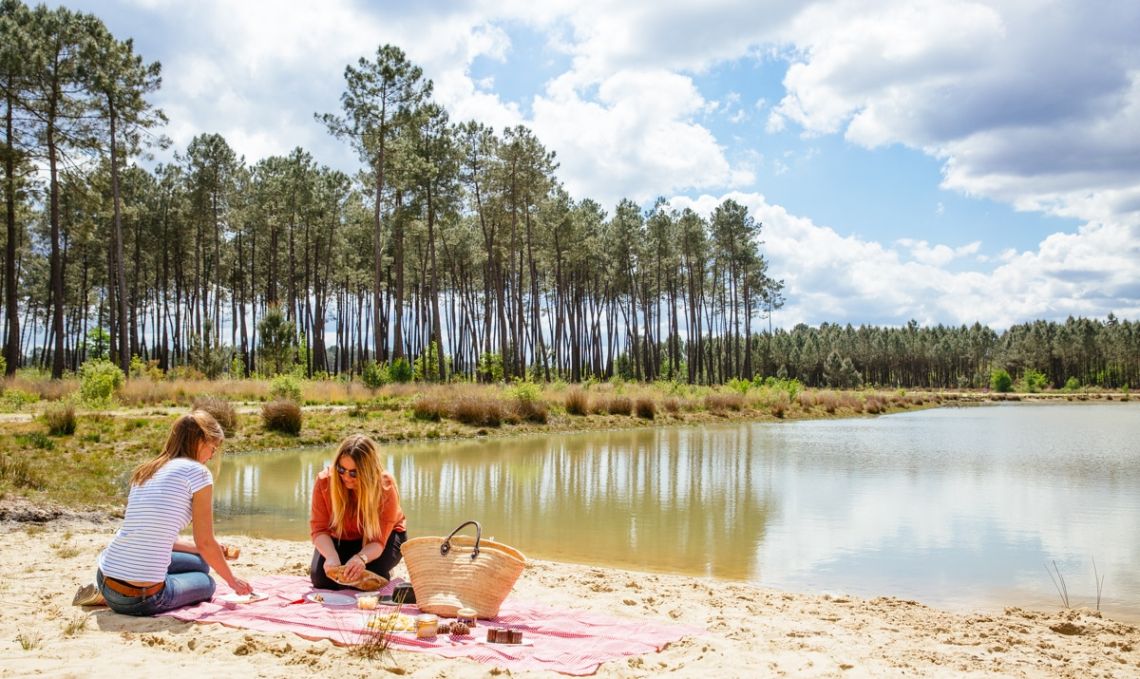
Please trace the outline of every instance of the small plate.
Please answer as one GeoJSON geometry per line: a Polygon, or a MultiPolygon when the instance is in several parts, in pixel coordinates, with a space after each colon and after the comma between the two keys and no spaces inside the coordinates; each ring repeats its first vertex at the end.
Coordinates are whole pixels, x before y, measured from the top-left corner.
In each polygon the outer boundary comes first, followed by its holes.
{"type": "Polygon", "coordinates": [[[307,601],[315,603],[320,603],[327,606],[355,606],[356,600],[354,596],[345,594],[326,592],[318,592],[314,591],[306,594],[303,598],[307,601]]]}
{"type": "Polygon", "coordinates": [[[218,597],[220,601],[227,604],[246,604],[264,600],[268,598],[268,594],[254,592],[246,595],[240,595],[233,593],[228,594],[218,597]]]}

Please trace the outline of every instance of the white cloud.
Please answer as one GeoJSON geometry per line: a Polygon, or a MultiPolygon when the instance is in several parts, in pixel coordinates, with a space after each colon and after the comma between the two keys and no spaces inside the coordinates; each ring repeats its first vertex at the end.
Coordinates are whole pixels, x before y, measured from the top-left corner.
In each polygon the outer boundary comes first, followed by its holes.
{"type": "Polygon", "coordinates": [[[546,95],[535,98],[533,129],[546,145],[558,152],[562,177],[572,195],[592,198],[609,207],[625,196],[643,202],[664,191],[707,187],[745,185],[753,180],[748,169],[732,168],[712,133],[689,119],[704,107],[705,102],[688,77],[664,71],[622,71],[600,82],[594,100],[584,99],[573,77],[559,78],[548,86],[546,95]]]}
{"type": "Polygon", "coordinates": [[[1140,224],[1140,134],[1140,41],[1140,6],[1129,2],[1107,2],[1090,11],[1080,3],[1055,2],[1045,9],[1035,3],[962,1],[952,2],[815,3],[780,30],[780,37],[794,47],[785,80],[787,94],[769,116],[769,129],[776,132],[792,122],[809,134],[843,133],[850,141],[869,147],[902,142],[946,161],[944,187],[1009,203],[1019,209],[1041,211],[1088,221],[1122,220],[1140,224]]]}
{"type": "Polygon", "coordinates": [[[1104,318],[1110,311],[1128,318],[1140,315],[1140,290],[1133,273],[1140,269],[1140,228],[1089,223],[1074,234],[1055,233],[1044,240],[1036,251],[1004,251],[1000,264],[991,270],[951,271],[946,266],[980,252],[981,243],[973,242],[956,248],[912,239],[899,240],[897,249],[838,233],[833,229],[788,213],[783,207],[769,204],[762,194],[731,192],[717,197],[706,194],[698,198],[676,197],[669,202],[676,208],[690,207],[704,216],[729,197],[747,207],[762,226],[763,253],[769,260],[769,274],[785,281],[788,305],[775,316],[780,326],[788,327],[801,321],[813,325],[824,322],[886,324],[901,324],[912,318],[923,324],[981,322],[999,329],[1030,318],[1063,318],[1069,314],[1104,318]]]}

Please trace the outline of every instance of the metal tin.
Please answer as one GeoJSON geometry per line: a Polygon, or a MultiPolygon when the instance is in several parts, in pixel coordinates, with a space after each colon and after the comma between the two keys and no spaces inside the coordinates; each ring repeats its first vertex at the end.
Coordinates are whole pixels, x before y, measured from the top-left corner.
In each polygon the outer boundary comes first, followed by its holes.
{"type": "Polygon", "coordinates": [[[434,639],[437,635],[439,619],[437,615],[431,614],[420,614],[415,619],[416,638],[425,639],[434,639]]]}
{"type": "Polygon", "coordinates": [[[477,615],[475,610],[470,608],[461,608],[456,612],[457,622],[466,624],[470,628],[476,628],[477,615]]]}

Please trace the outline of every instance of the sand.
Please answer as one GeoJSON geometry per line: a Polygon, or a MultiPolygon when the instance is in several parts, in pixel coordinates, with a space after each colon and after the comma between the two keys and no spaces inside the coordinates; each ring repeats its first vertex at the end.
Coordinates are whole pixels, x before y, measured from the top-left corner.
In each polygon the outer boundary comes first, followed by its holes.
{"type": "MultiPolygon", "coordinates": [[[[703,635],[685,638],[658,652],[604,663],[597,677],[897,677],[1140,677],[1140,629],[1087,610],[1030,611],[1012,607],[1000,614],[959,614],[898,599],[786,593],[740,583],[532,560],[511,595],[561,608],[582,608],[635,619],[682,622],[707,629],[703,635]]],[[[400,650],[380,662],[362,660],[328,641],[313,642],[288,634],[263,635],[214,625],[183,623],[167,617],[138,619],[112,613],[106,608],[80,609],[70,604],[77,587],[93,578],[95,558],[118,526],[115,520],[71,516],[42,522],[0,521],[0,556],[6,576],[0,585],[0,677],[56,677],[295,677],[315,673],[338,677],[404,675],[419,677],[560,676],[552,673],[510,672],[474,662],[400,650]]],[[[226,538],[243,549],[234,569],[244,577],[268,574],[304,575],[311,552],[308,543],[247,538],[226,538]]],[[[407,577],[401,566],[394,575],[407,577]]]]}

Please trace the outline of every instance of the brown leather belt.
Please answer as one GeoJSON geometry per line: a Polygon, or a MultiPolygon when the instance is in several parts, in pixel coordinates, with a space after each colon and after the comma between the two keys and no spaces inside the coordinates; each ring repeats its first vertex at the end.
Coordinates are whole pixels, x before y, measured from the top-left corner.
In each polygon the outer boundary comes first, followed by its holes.
{"type": "Polygon", "coordinates": [[[112,578],[108,576],[104,576],[104,584],[110,589],[125,596],[142,598],[152,596],[162,591],[165,586],[165,581],[143,588],[112,578]]]}

